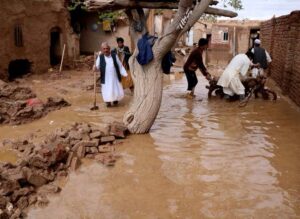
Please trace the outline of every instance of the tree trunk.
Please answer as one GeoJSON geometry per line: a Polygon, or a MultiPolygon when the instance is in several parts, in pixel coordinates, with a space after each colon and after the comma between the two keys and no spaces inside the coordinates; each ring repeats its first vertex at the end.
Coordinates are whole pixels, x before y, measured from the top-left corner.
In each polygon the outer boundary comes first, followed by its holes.
{"type": "MultiPolygon", "coordinates": [[[[152,47],[155,59],[146,65],[142,66],[136,61],[137,49],[130,59],[130,67],[134,84],[135,86],[133,101],[131,106],[124,116],[123,120],[131,133],[141,134],[149,132],[150,129],[154,122],[160,107],[162,98],[163,82],[163,75],[161,66],[161,62],[164,56],[172,47],[179,35],[182,29],[178,28],[179,24],[185,25],[188,19],[188,13],[192,5],[192,0],[181,0],[179,4],[177,13],[173,21],[167,29],[165,35],[161,37],[156,41],[154,46],[152,47]]],[[[204,11],[213,0],[202,0],[194,9],[194,11],[199,12],[191,16],[196,22],[204,11]]],[[[137,34],[134,30],[133,26],[134,14],[127,11],[127,14],[131,25],[130,32],[136,41],[135,44],[137,43],[137,34]]],[[[143,11],[139,11],[139,20],[146,24],[146,18],[142,12],[143,11]]],[[[191,27],[194,23],[190,23],[191,27]]]]}
{"type": "Polygon", "coordinates": [[[126,13],[128,17],[130,25],[130,34],[136,46],[141,35],[147,32],[146,23],[147,15],[142,8],[160,8],[169,7],[178,9],[172,23],[166,29],[164,35],[157,40],[153,47],[154,59],[146,65],[142,66],[136,61],[137,49],[129,61],[132,76],[135,87],[133,101],[131,107],[125,115],[123,120],[131,133],[147,133],[154,122],[160,107],[162,98],[163,82],[163,75],[161,66],[161,62],[166,53],[172,48],[179,37],[190,28],[191,28],[204,12],[232,17],[238,14],[229,11],[213,8],[209,8],[209,5],[214,4],[212,0],[182,0],[154,1],[146,0],[142,1],[130,0],[84,0],[85,4],[89,11],[96,10],[127,8],[126,13]]]}
{"type": "Polygon", "coordinates": [[[132,70],[132,77],[135,85],[133,101],[130,108],[126,113],[123,120],[126,125],[131,133],[135,133],[140,134],[149,132],[151,127],[154,122],[159,110],[161,103],[162,98],[163,82],[163,74],[161,68],[161,60],[153,60],[149,64],[142,66],[138,63],[135,57],[130,58],[130,66],[132,70]]]}

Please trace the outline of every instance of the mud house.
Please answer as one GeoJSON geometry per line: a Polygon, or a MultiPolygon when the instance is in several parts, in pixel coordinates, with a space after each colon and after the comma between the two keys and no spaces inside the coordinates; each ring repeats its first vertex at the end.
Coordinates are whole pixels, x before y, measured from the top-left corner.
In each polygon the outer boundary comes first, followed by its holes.
{"type": "Polygon", "coordinates": [[[254,39],[259,38],[260,30],[260,21],[242,20],[244,21],[234,20],[219,20],[215,22],[203,22],[199,21],[190,31],[186,41],[192,43],[196,43],[202,37],[210,39],[210,46],[208,50],[206,59],[208,64],[226,64],[230,61],[232,57],[239,53],[243,53],[247,51],[247,49],[253,46],[254,39]]]}
{"type": "Polygon", "coordinates": [[[269,52],[272,58],[272,62],[269,69],[269,72],[271,76],[281,88],[283,93],[291,98],[294,102],[300,106],[300,37],[300,11],[295,11],[290,14],[269,20],[262,23],[261,27],[261,31],[262,47],[266,48],[269,52]]]}
{"type": "MultiPolygon", "coordinates": [[[[129,24],[126,16],[121,15],[113,22],[110,21],[110,25],[108,27],[103,21],[100,14],[96,12],[87,12],[83,10],[78,10],[72,13],[72,24],[74,28],[80,35],[80,50],[82,54],[91,54],[95,51],[99,50],[100,44],[102,42],[107,42],[113,47],[117,46],[116,39],[117,37],[121,37],[125,39],[125,44],[133,50],[133,45],[130,38],[129,31],[129,24]]],[[[164,10],[158,13],[157,11],[152,9],[149,13],[147,24],[149,33],[152,35],[156,34],[160,36],[166,26],[170,21],[172,17],[172,10],[164,10]]]]}
{"type": "Polygon", "coordinates": [[[104,20],[100,18],[100,14],[96,12],[89,12],[79,9],[71,13],[72,21],[72,25],[77,33],[80,34],[80,50],[81,54],[93,54],[94,51],[99,51],[101,42],[107,42],[113,47],[117,46],[116,39],[118,37],[124,38],[126,45],[131,46],[131,42],[129,34],[129,29],[128,22],[126,16],[119,16],[114,19],[104,19],[104,20]]]}
{"type": "Polygon", "coordinates": [[[0,79],[12,79],[16,77],[30,72],[37,73],[45,72],[50,67],[59,63],[61,57],[63,45],[66,44],[65,61],[72,60],[75,55],[79,52],[79,45],[78,36],[74,34],[70,24],[69,13],[65,5],[64,0],[1,0],[0,9],[0,58],[0,79]]]}

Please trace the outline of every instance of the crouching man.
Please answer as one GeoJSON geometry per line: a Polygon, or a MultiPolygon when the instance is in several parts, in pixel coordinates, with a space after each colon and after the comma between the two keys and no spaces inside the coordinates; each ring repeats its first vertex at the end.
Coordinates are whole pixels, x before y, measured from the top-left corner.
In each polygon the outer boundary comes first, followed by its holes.
{"type": "Polygon", "coordinates": [[[112,104],[117,105],[120,100],[124,98],[124,93],[121,82],[121,75],[127,78],[127,74],[125,69],[116,54],[111,53],[110,46],[105,42],[101,44],[101,55],[99,55],[97,59],[95,68],[100,70],[101,77],[101,82],[102,96],[104,101],[109,108],[112,104]]]}
{"type": "Polygon", "coordinates": [[[251,51],[249,51],[245,54],[239,54],[234,57],[224,71],[218,81],[217,85],[221,86],[223,87],[223,91],[226,99],[229,99],[235,95],[238,95],[240,99],[241,100],[245,98],[245,89],[240,79],[240,76],[245,77],[252,62],[254,55],[251,51]]]}

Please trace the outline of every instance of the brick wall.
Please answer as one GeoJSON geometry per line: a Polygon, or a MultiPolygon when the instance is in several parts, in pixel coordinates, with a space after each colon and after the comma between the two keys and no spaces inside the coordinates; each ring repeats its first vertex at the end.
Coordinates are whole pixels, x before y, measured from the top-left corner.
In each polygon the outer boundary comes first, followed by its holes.
{"type": "Polygon", "coordinates": [[[266,49],[270,54],[273,60],[269,69],[271,76],[281,88],[284,94],[289,96],[296,104],[300,106],[300,11],[295,11],[288,15],[271,19],[261,24],[261,33],[262,47],[266,49]]]}

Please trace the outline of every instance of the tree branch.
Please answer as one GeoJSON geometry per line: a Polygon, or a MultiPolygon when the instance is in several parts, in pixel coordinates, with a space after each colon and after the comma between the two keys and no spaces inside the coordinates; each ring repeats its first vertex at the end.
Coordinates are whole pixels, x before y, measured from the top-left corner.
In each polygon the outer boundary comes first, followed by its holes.
{"type": "Polygon", "coordinates": [[[182,30],[180,34],[181,35],[187,31],[199,20],[202,15],[207,9],[209,5],[212,1],[213,0],[203,0],[198,4],[196,5],[191,15],[188,20],[187,24],[185,26],[182,30]]]}
{"type": "Polygon", "coordinates": [[[237,16],[239,15],[235,12],[234,12],[227,10],[217,8],[209,7],[205,10],[205,12],[203,13],[208,14],[220,16],[228,17],[232,18],[237,16]]]}
{"type": "Polygon", "coordinates": [[[158,58],[162,58],[172,47],[176,42],[177,39],[192,26],[193,26],[196,21],[198,21],[201,16],[208,7],[212,1],[213,0],[203,0],[195,6],[192,12],[192,14],[190,10],[193,8],[185,8],[180,6],[183,5],[184,1],[183,0],[179,2],[178,11],[174,20],[167,29],[167,30],[164,34],[164,36],[159,39],[154,48],[155,54],[156,54],[158,58]]]}
{"type": "Polygon", "coordinates": [[[177,7],[178,7],[177,13],[175,15],[173,22],[167,27],[163,37],[160,37],[155,44],[153,48],[154,54],[158,59],[162,59],[162,58],[170,49],[175,42],[180,32],[180,29],[177,29],[181,21],[193,5],[193,2],[188,0],[180,0],[180,1],[177,7]]]}

